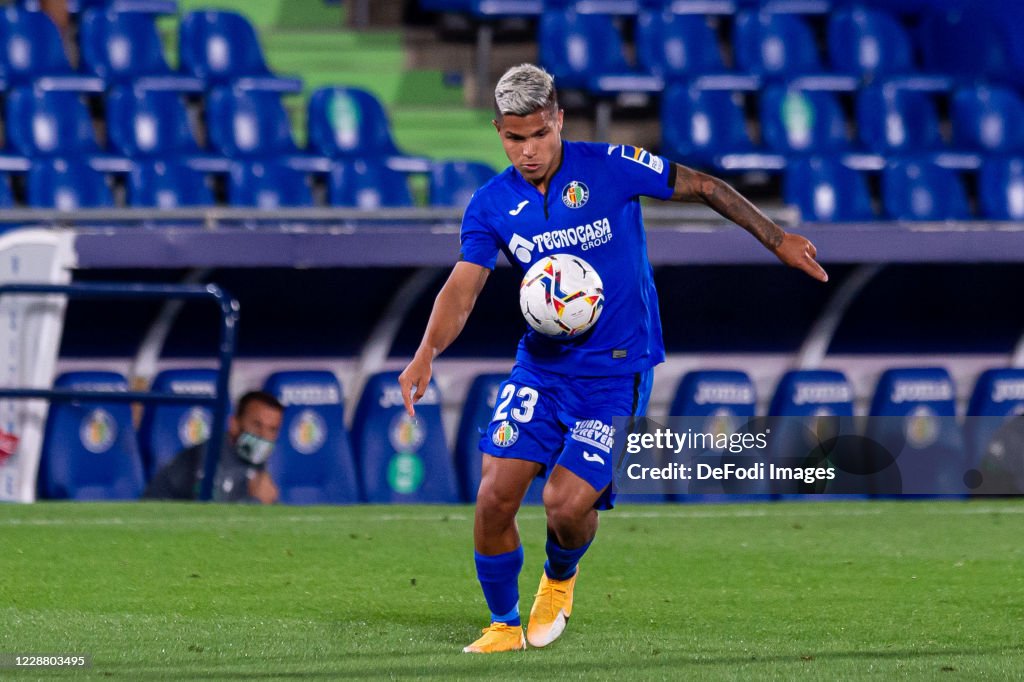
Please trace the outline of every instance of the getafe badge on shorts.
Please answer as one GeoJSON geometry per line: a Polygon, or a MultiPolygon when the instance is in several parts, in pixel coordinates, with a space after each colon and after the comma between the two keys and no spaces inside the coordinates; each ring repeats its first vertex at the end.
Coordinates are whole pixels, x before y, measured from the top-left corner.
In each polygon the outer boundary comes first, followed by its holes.
{"type": "Polygon", "coordinates": [[[498,425],[492,436],[492,443],[498,447],[509,447],[517,441],[519,436],[519,429],[513,422],[506,420],[498,425]]]}

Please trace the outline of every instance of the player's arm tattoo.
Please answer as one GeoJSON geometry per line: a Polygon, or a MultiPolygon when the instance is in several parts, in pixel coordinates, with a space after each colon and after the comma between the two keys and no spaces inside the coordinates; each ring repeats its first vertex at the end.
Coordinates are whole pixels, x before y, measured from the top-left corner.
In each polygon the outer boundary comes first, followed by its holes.
{"type": "Polygon", "coordinates": [[[675,201],[704,203],[721,215],[745,229],[770,250],[774,250],[782,244],[785,232],[755,206],[727,183],[720,179],[676,163],[674,191],[671,199],[675,201]]]}

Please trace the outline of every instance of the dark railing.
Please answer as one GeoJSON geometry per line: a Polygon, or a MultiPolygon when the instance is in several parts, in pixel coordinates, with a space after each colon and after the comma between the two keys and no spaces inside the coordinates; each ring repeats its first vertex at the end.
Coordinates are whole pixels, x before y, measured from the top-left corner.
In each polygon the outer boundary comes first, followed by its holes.
{"type": "Polygon", "coordinates": [[[218,353],[219,363],[214,396],[208,396],[132,391],[94,391],[59,389],[0,388],[0,398],[19,399],[41,399],[64,402],[80,400],[177,404],[201,404],[210,406],[212,413],[211,435],[204,464],[204,476],[200,488],[199,499],[206,501],[212,498],[212,488],[220,453],[219,446],[226,423],[230,372],[236,345],[236,330],[239,314],[239,302],[214,284],[199,285],[91,283],[79,283],[64,285],[40,284],[12,284],[0,285],[0,295],[50,294],[82,299],[155,299],[162,300],[175,299],[186,300],[213,299],[221,311],[221,326],[218,353]]]}

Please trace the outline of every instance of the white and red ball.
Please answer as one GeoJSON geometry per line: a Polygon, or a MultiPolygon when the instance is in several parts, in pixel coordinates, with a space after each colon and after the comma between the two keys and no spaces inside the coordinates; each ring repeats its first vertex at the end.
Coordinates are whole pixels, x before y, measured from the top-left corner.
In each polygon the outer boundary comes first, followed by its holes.
{"type": "Polygon", "coordinates": [[[597,322],[604,305],[603,283],[595,269],[583,259],[569,254],[555,254],[541,259],[529,269],[522,281],[520,289],[520,306],[525,319],[533,329],[540,333],[553,338],[567,338],[577,336],[587,331],[597,322]]]}

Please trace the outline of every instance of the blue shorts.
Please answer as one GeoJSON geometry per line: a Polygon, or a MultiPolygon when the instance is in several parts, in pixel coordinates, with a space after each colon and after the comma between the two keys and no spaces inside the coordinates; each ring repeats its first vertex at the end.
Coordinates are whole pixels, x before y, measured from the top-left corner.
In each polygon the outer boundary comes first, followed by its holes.
{"type": "Polygon", "coordinates": [[[542,478],[557,464],[575,473],[598,491],[605,491],[594,505],[597,509],[612,509],[615,495],[612,486],[614,466],[612,417],[646,414],[653,381],[653,369],[634,374],[598,377],[574,377],[526,367],[516,364],[508,380],[500,386],[492,418],[480,441],[480,451],[496,457],[525,460],[540,463],[542,478]]]}

